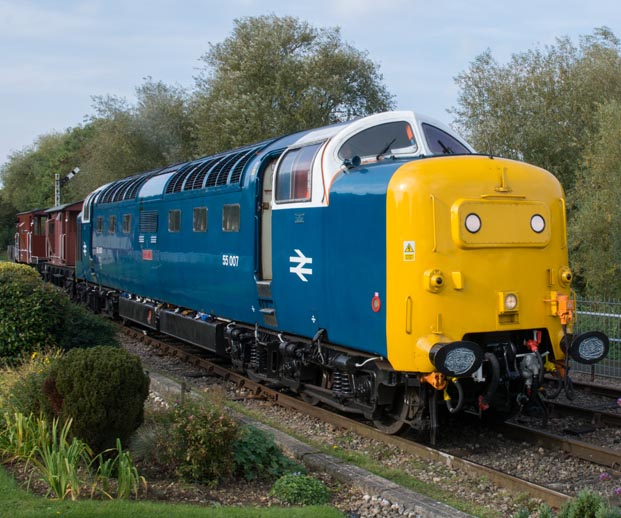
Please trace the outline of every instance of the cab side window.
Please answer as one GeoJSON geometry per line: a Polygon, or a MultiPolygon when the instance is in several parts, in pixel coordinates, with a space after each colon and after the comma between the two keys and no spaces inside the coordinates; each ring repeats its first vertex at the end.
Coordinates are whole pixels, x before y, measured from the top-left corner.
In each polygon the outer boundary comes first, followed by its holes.
{"type": "Polygon", "coordinates": [[[342,160],[349,160],[356,156],[361,158],[365,157],[389,154],[392,149],[411,148],[414,152],[417,146],[412,128],[408,122],[404,121],[397,121],[373,126],[358,133],[349,138],[341,147],[338,152],[338,157],[342,160]]]}
{"type": "Polygon", "coordinates": [[[310,200],[311,195],[312,167],[316,154],[323,143],[319,143],[292,150],[287,152],[281,161],[276,174],[276,186],[275,199],[277,203],[306,201],[310,200]]]}
{"type": "Polygon", "coordinates": [[[459,141],[444,131],[432,125],[423,122],[422,126],[424,134],[428,144],[434,155],[453,154],[470,154],[471,152],[459,141]]]}

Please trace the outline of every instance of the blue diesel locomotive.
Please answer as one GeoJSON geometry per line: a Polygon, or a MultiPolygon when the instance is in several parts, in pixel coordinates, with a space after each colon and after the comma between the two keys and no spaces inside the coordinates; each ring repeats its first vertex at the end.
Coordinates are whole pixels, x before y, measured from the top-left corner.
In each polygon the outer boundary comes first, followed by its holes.
{"type": "Polygon", "coordinates": [[[563,191],[551,173],[522,163],[479,155],[447,126],[412,112],[397,111],[307,131],[125,178],[100,187],[85,199],[79,222],[76,286],[79,298],[95,309],[183,339],[226,357],[255,379],[286,386],[312,403],[322,402],[342,410],[362,414],[388,434],[410,428],[435,431],[438,425],[437,409],[444,404],[452,413],[466,408],[481,413],[489,408],[508,413],[537,400],[545,369],[566,376],[566,354],[581,362],[594,363],[607,355],[608,341],[601,333],[572,336],[573,305],[568,264],[563,191]]]}

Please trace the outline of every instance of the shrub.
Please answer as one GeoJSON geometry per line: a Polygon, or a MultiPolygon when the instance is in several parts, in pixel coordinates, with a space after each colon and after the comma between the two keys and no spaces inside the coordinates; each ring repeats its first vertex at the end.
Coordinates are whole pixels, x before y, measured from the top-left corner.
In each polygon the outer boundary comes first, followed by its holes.
{"type": "Polygon", "coordinates": [[[66,309],[64,324],[64,331],[60,340],[60,344],[63,349],[67,350],[75,348],[84,348],[96,346],[118,346],[118,342],[116,336],[116,330],[113,324],[109,321],[92,313],[85,308],[76,304],[70,303],[66,309]]]}
{"type": "Polygon", "coordinates": [[[161,409],[147,412],[144,423],[132,438],[132,450],[145,471],[152,471],[151,477],[173,476],[179,471],[179,467],[183,458],[183,453],[180,446],[175,445],[175,436],[179,435],[174,432],[176,426],[175,421],[175,411],[168,409],[161,409]]]}
{"type": "Polygon", "coordinates": [[[20,412],[25,415],[33,414],[37,416],[41,414],[50,419],[54,416],[53,407],[44,392],[45,383],[55,362],[60,358],[62,351],[56,349],[45,352],[35,352],[28,356],[13,367],[5,367],[0,376],[0,407],[11,413],[20,412]]]}
{"type": "Polygon", "coordinates": [[[235,468],[235,473],[249,481],[261,478],[277,478],[289,472],[299,472],[303,470],[302,466],[285,456],[277,446],[271,436],[252,426],[243,428],[239,437],[233,445],[235,468]]]}
{"type": "Polygon", "coordinates": [[[0,357],[10,361],[18,358],[21,354],[31,352],[44,347],[58,345],[64,326],[64,314],[69,302],[67,296],[57,288],[44,283],[33,269],[27,266],[11,263],[0,263],[0,357]]]}
{"type": "Polygon", "coordinates": [[[226,414],[223,407],[205,402],[199,404],[191,402],[179,407],[175,411],[175,423],[173,429],[173,439],[179,461],[179,474],[186,479],[199,481],[214,485],[219,481],[229,478],[234,470],[234,462],[232,445],[239,435],[239,427],[236,421],[226,414]]]}
{"type": "Polygon", "coordinates": [[[29,353],[43,348],[56,346],[66,349],[99,345],[117,345],[114,328],[111,323],[90,313],[85,309],[72,303],[66,293],[57,287],[43,282],[37,272],[29,266],[12,263],[0,263],[0,357],[10,362],[17,360],[22,354],[29,353]]]}
{"type": "Polygon", "coordinates": [[[51,400],[57,397],[61,402],[57,414],[65,420],[73,419],[72,432],[87,443],[96,453],[115,446],[117,438],[126,444],[132,434],[144,421],[144,403],[148,395],[149,387],[149,378],[143,371],[139,358],[122,349],[104,346],[100,346],[89,349],[72,349],[54,365],[49,377],[47,396],[51,400]]]}
{"type": "Polygon", "coordinates": [[[270,491],[270,495],[275,497],[282,502],[294,505],[319,505],[328,503],[330,500],[330,491],[322,482],[310,476],[299,474],[287,474],[278,479],[270,491]]]}
{"type": "Polygon", "coordinates": [[[610,512],[610,509],[603,497],[589,490],[583,490],[574,498],[566,503],[562,508],[559,514],[559,518],[605,518],[615,515],[610,512]]]}

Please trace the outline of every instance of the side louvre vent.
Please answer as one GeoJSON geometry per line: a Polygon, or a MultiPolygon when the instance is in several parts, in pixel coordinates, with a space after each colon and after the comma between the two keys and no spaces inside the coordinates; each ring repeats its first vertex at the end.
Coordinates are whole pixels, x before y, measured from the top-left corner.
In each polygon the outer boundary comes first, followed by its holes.
{"type": "Polygon", "coordinates": [[[158,229],[158,211],[141,211],[140,214],[139,229],[140,233],[156,233],[158,229]]]}

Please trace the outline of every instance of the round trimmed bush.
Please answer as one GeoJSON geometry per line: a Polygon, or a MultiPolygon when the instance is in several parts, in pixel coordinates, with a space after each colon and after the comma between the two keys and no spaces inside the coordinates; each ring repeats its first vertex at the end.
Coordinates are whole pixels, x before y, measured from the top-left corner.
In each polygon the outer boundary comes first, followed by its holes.
{"type": "Polygon", "coordinates": [[[73,434],[83,440],[97,453],[115,446],[117,437],[123,444],[127,444],[131,435],[144,421],[144,403],[149,393],[149,378],[144,372],[139,358],[122,349],[106,346],[98,346],[88,349],[73,349],[56,363],[46,383],[46,394],[50,400],[57,402],[57,414],[64,420],[73,419],[72,430],[73,434]]]}

